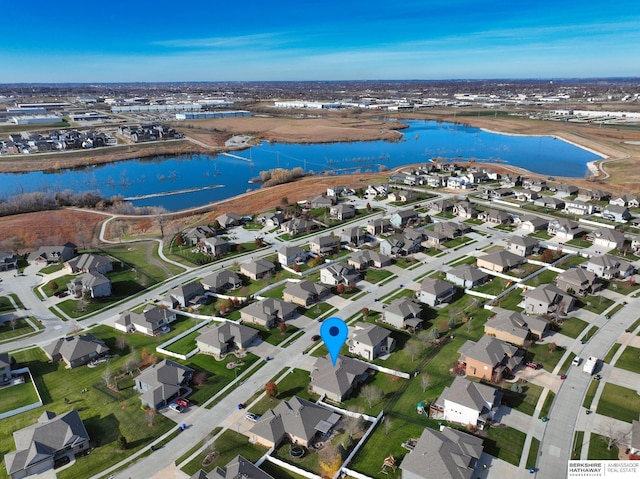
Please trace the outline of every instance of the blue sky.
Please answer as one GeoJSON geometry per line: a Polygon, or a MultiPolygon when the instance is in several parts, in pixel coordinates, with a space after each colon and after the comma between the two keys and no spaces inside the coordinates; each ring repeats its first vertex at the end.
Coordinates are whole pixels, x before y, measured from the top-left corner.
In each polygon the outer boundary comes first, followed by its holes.
{"type": "Polygon", "coordinates": [[[516,2],[485,0],[408,0],[398,1],[326,0],[217,2],[213,0],[98,2],[70,0],[59,3],[41,0],[4,4],[0,34],[0,83],[25,82],[70,82],[324,80],[534,78],[640,76],[640,2],[636,0],[600,1],[568,0],[516,2]]]}

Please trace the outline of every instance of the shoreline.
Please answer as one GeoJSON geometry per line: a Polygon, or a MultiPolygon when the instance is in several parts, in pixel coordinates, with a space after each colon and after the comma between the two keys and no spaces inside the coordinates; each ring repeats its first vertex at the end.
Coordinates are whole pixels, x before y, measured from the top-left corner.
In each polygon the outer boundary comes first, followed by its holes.
{"type": "MultiPolygon", "coordinates": [[[[563,141],[573,146],[594,154],[600,157],[599,159],[590,161],[586,163],[586,166],[593,176],[599,176],[601,171],[598,165],[599,162],[610,159],[612,157],[594,149],[563,137],[557,134],[542,135],[515,133],[500,132],[484,127],[478,128],[482,131],[494,134],[509,136],[524,137],[548,137],[563,141]]],[[[530,171],[523,168],[522,169],[526,171],[530,171]]],[[[572,178],[570,177],[562,177],[565,178],[572,178]]],[[[539,173],[541,175],[545,174],[539,173]]]]}

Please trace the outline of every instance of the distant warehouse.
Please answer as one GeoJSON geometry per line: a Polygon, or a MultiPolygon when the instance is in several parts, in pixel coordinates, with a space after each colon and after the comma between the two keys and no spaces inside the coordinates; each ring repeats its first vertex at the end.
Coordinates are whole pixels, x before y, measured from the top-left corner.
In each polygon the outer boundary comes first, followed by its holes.
{"type": "Polygon", "coordinates": [[[177,112],[175,116],[176,120],[208,119],[220,118],[241,117],[247,117],[251,116],[251,112],[242,110],[237,110],[235,111],[206,111],[198,112],[178,113],[177,112]]]}
{"type": "Polygon", "coordinates": [[[61,123],[64,121],[60,117],[53,115],[26,115],[24,116],[15,116],[11,118],[11,121],[19,125],[36,124],[46,124],[61,123]]]}

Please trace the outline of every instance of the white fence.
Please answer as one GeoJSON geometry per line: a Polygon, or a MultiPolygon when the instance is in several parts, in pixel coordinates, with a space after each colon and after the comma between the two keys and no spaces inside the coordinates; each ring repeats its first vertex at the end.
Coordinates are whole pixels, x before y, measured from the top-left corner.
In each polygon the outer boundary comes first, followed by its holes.
{"type": "Polygon", "coordinates": [[[23,368],[12,371],[12,375],[16,375],[21,374],[28,373],[32,384],[35,390],[38,397],[38,401],[34,403],[0,414],[0,419],[2,419],[17,415],[30,410],[43,406],[42,398],[39,392],[35,382],[29,368],[23,368]]]}
{"type": "MultiPolygon", "coordinates": [[[[167,341],[156,347],[156,352],[169,356],[184,360],[186,360],[198,353],[200,351],[197,347],[193,350],[185,355],[173,352],[166,349],[165,348],[195,331],[205,326],[214,321],[214,319],[208,316],[203,322],[198,324],[173,338],[167,341]]],[[[216,318],[219,319],[224,319],[222,318],[216,318]]]]}
{"type": "Polygon", "coordinates": [[[322,477],[297,467],[270,455],[266,456],[266,460],[275,464],[283,468],[291,471],[297,474],[310,479],[322,479],[322,477]]]}
{"type": "Polygon", "coordinates": [[[365,443],[368,438],[373,432],[375,428],[380,421],[383,417],[385,411],[381,411],[375,419],[371,425],[343,463],[343,467],[341,469],[333,478],[336,479],[340,476],[341,472],[347,472],[348,475],[355,477],[358,479],[371,479],[367,476],[345,468],[346,465],[350,463],[353,458],[358,452],[365,443]]]}

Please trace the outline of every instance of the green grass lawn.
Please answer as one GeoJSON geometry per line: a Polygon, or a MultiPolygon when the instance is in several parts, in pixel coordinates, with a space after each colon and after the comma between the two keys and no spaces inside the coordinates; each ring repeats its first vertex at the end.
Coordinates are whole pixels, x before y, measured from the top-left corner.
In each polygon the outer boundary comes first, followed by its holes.
{"type": "Polygon", "coordinates": [[[273,463],[268,461],[264,461],[260,467],[260,469],[266,472],[275,478],[280,479],[306,479],[305,476],[300,475],[285,469],[273,463]]]}
{"type": "Polygon", "coordinates": [[[484,452],[496,457],[516,466],[520,465],[519,464],[526,437],[526,433],[517,430],[510,427],[505,428],[490,428],[487,433],[487,436],[484,442],[484,452]]]}
{"type": "Polygon", "coordinates": [[[0,296],[0,314],[2,314],[13,311],[15,310],[13,305],[8,297],[4,296],[0,296]]]}
{"type": "Polygon", "coordinates": [[[640,373],[640,349],[632,346],[627,345],[619,357],[615,364],[615,367],[627,370],[636,373],[640,373]]]}
{"type": "Polygon", "coordinates": [[[547,395],[544,402],[540,412],[539,414],[539,418],[548,417],[556,394],[551,391],[548,391],[547,395]]]}
{"type": "Polygon", "coordinates": [[[67,291],[67,286],[70,281],[76,277],[76,275],[65,275],[52,280],[46,282],[42,288],[43,292],[48,296],[46,297],[51,297],[55,294],[60,292],[67,291]]]}
{"type": "Polygon", "coordinates": [[[584,440],[584,431],[576,431],[574,435],[573,445],[571,457],[572,460],[579,460],[581,456],[581,451],[584,440]]]}
{"type": "Polygon", "coordinates": [[[635,281],[623,281],[616,280],[608,282],[607,289],[618,292],[623,295],[627,295],[640,289],[640,283],[636,283],[635,281]]]}
{"type": "Polygon", "coordinates": [[[592,246],[592,242],[585,240],[581,238],[575,238],[566,242],[565,244],[568,245],[580,248],[588,248],[592,246]]]}
{"type": "Polygon", "coordinates": [[[517,306],[522,300],[522,291],[520,288],[516,288],[504,297],[503,297],[494,304],[505,309],[507,309],[522,312],[523,308],[517,306]]]}
{"type": "Polygon", "coordinates": [[[534,277],[526,281],[524,284],[536,286],[544,284],[548,284],[553,283],[558,273],[548,269],[545,270],[534,277]]]}
{"type": "Polygon", "coordinates": [[[607,353],[603,360],[604,363],[610,364],[614,356],[618,350],[621,346],[621,344],[619,343],[615,343],[610,349],[607,353]]]}
{"type": "Polygon", "coordinates": [[[377,284],[385,279],[395,275],[390,271],[382,269],[374,269],[370,268],[364,271],[364,279],[369,282],[373,284],[377,284]]]}
{"type": "Polygon", "coordinates": [[[281,299],[283,298],[283,292],[286,286],[286,284],[282,284],[282,285],[272,288],[262,293],[261,292],[261,296],[272,298],[281,299]]]}
{"type": "Polygon", "coordinates": [[[406,269],[416,264],[417,260],[416,260],[412,257],[400,257],[402,258],[398,258],[395,262],[395,265],[404,269],[406,269]]]}
{"type": "Polygon", "coordinates": [[[637,391],[609,383],[606,383],[602,392],[597,408],[597,413],[623,421],[630,423],[634,420],[637,420],[640,414],[640,395],[637,394],[637,391]]]}
{"type": "Polygon", "coordinates": [[[210,472],[217,467],[223,467],[238,454],[251,461],[255,462],[267,452],[267,448],[249,443],[248,437],[231,430],[225,430],[214,443],[212,449],[218,452],[217,458],[210,464],[206,466],[201,465],[203,460],[209,452],[207,449],[182,468],[182,471],[191,476],[201,469],[210,472]]]}
{"type": "Polygon", "coordinates": [[[39,270],[39,273],[43,275],[47,275],[61,270],[64,268],[64,264],[54,264],[46,266],[39,270]]]}
{"type": "MultiPolygon", "coordinates": [[[[173,422],[160,415],[154,416],[153,427],[148,426],[148,419],[140,408],[138,396],[133,390],[133,382],[130,378],[120,381],[121,387],[119,392],[103,393],[100,387],[104,367],[92,369],[84,367],[66,370],[63,363],[50,364],[41,349],[34,348],[12,354],[21,366],[26,366],[30,368],[46,409],[59,414],[73,408],[79,411],[91,438],[98,442],[98,446],[90,455],[80,458],[74,466],[58,473],[58,477],[73,479],[80,477],[89,477],[125,458],[174,426],[173,422]],[[121,435],[125,435],[131,447],[126,451],[119,451],[117,438],[121,435]],[[70,405],[65,404],[64,398],[69,399],[70,405]],[[88,389],[85,394],[80,393],[83,388],[88,389]]],[[[35,423],[42,412],[41,408],[2,420],[4,433],[0,438],[0,455],[15,449],[11,432],[35,423]]],[[[116,355],[110,362],[110,366],[114,372],[118,370],[125,359],[116,355]]]]}
{"type": "Polygon", "coordinates": [[[298,328],[290,324],[285,323],[287,327],[283,333],[279,328],[273,328],[268,330],[258,325],[253,324],[249,327],[251,327],[258,330],[261,338],[266,342],[273,345],[278,345],[287,338],[290,337],[298,331],[298,328]]]}
{"type": "Polygon", "coordinates": [[[506,287],[507,281],[511,281],[500,277],[491,277],[491,279],[486,283],[482,285],[475,287],[474,291],[495,296],[502,292],[506,287]]]}
{"type": "Polygon", "coordinates": [[[582,256],[576,255],[570,255],[561,261],[557,266],[562,268],[566,270],[572,267],[578,266],[586,262],[588,258],[582,256]]]}
{"type": "Polygon", "coordinates": [[[572,317],[564,319],[562,326],[560,326],[560,333],[571,338],[576,339],[588,325],[588,323],[578,318],[572,317]]]}
{"type": "Polygon", "coordinates": [[[341,407],[354,411],[362,411],[371,416],[376,416],[381,410],[386,409],[390,401],[407,380],[391,375],[380,372],[376,372],[373,376],[368,379],[365,384],[375,387],[382,392],[382,396],[378,400],[373,401],[371,405],[359,394],[342,402],[341,407]]]}
{"type": "Polygon", "coordinates": [[[638,318],[632,325],[625,329],[626,332],[631,332],[635,331],[638,326],[640,326],[640,318],[638,318]]]}
{"type": "Polygon", "coordinates": [[[540,396],[544,388],[533,384],[529,383],[522,386],[522,393],[518,393],[510,390],[509,388],[503,390],[504,398],[504,402],[510,407],[530,416],[532,416],[540,396]]]}
{"type": "Polygon", "coordinates": [[[197,348],[196,339],[202,332],[202,330],[196,330],[184,337],[172,343],[165,348],[169,351],[179,354],[185,355],[197,348]]]}
{"type": "Polygon", "coordinates": [[[208,436],[201,440],[197,442],[194,446],[181,456],[174,461],[174,465],[180,465],[188,458],[198,450],[207,442],[209,437],[213,437],[219,433],[222,429],[222,427],[218,426],[211,431],[208,436]]]}
{"type": "Polygon", "coordinates": [[[530,233],[529,236],[540,239],[547,240],[551,238],[552,236],[545,230],[541,230],[533,233],[530,233]]]}
{"type": "Polygon", "coordinates": [[[602,314],[602,312],[611,306],[614,302],[610,299],[603,296],[587,296],[589,297],[582,298],[576,301],[576,305],[588,311],[598,314],[602,314]]]}
{"type": "Polygon", "coordinates": [[[598,387],[599,383],[598,381],[591,381],[588,388],[583,401],[583,407],[587,409],[590,409],[598,387]]]}
{"type": "Polygon", "coordinates": [[[604,437],[596,433],[592,433],[591,432],[587,459],[592,460],[617,460],[619,452],[617,446],[613,446],[608,450],[606,441],[604,437]]]}
{"type": "Polygon", "coordinates": [[[535,468],[537,461],[540,444],[540,442],[537,438],[533,437],[531,443],[527,459],[526,465],[526,469],[535,468]]]}
{"type": "MultiPolygon", "coordinates": [[[[15,324],[15,330],[11,325],[10,321],[6,321],[0,324],[0,342],[4,342],[12,340],[14,338],[32,333],[36,333],[38,331],[31,327],[25,319],[21,318],[17,318],[15,324]]],[[[39,324],[36,319],[32,318],[32,322],[38,325],[39,324]]]]}
{"type": "Polygon", "coordinates": [[[443,246],[449,248],[454,248],[476,241],[466,236],[461,236],[463,237],[454,238],[443,243],[443,246]]]}
{"type": "Polygon", "coordinates": [[[316,319],[324,314],[333,308],[332,304],[321,302],[323,303],[318,303],[309,307],[303,314],[311,319],[316,319]]]}
{"type": "Polygon", "coordinates": [[[394,300],[404,297],[414,298],[415,293],[413,290],[406,288],[403,288],[396,290],[386,297],[383,302],[386,304],[390,304],[394,300]]]}
{"type": "Polygon", "coordinates": [[[22,407],[38,402],[39,400],[34,384],[30,380],[28,375],[24,375],[25,379],[25,383],[7,387],[2,389],[0,405],[0,413],[3,413],[22,407]]]}
{"type": "Polygon", "coordinates": [[[563,356],[563,350],[559,346],[555,351],[551,351],[548,344],[534,343],[528,348],[528,353],[533,354],[533,360],[542,364],[544,369],[550,372],[552,371],[563,356]]]}
{"type": "Polygon", "coordinates": [[[184,268],[179,267],[161,260],[157,253],[158,243],[154,241],[141,241],[143,242],[125,243],[100,247],[100,252],[105,253],[129,265],[140,273],[140,275],[146,277],[149,285],[158,283],[168,278],[184,271],[184,268]]]}

